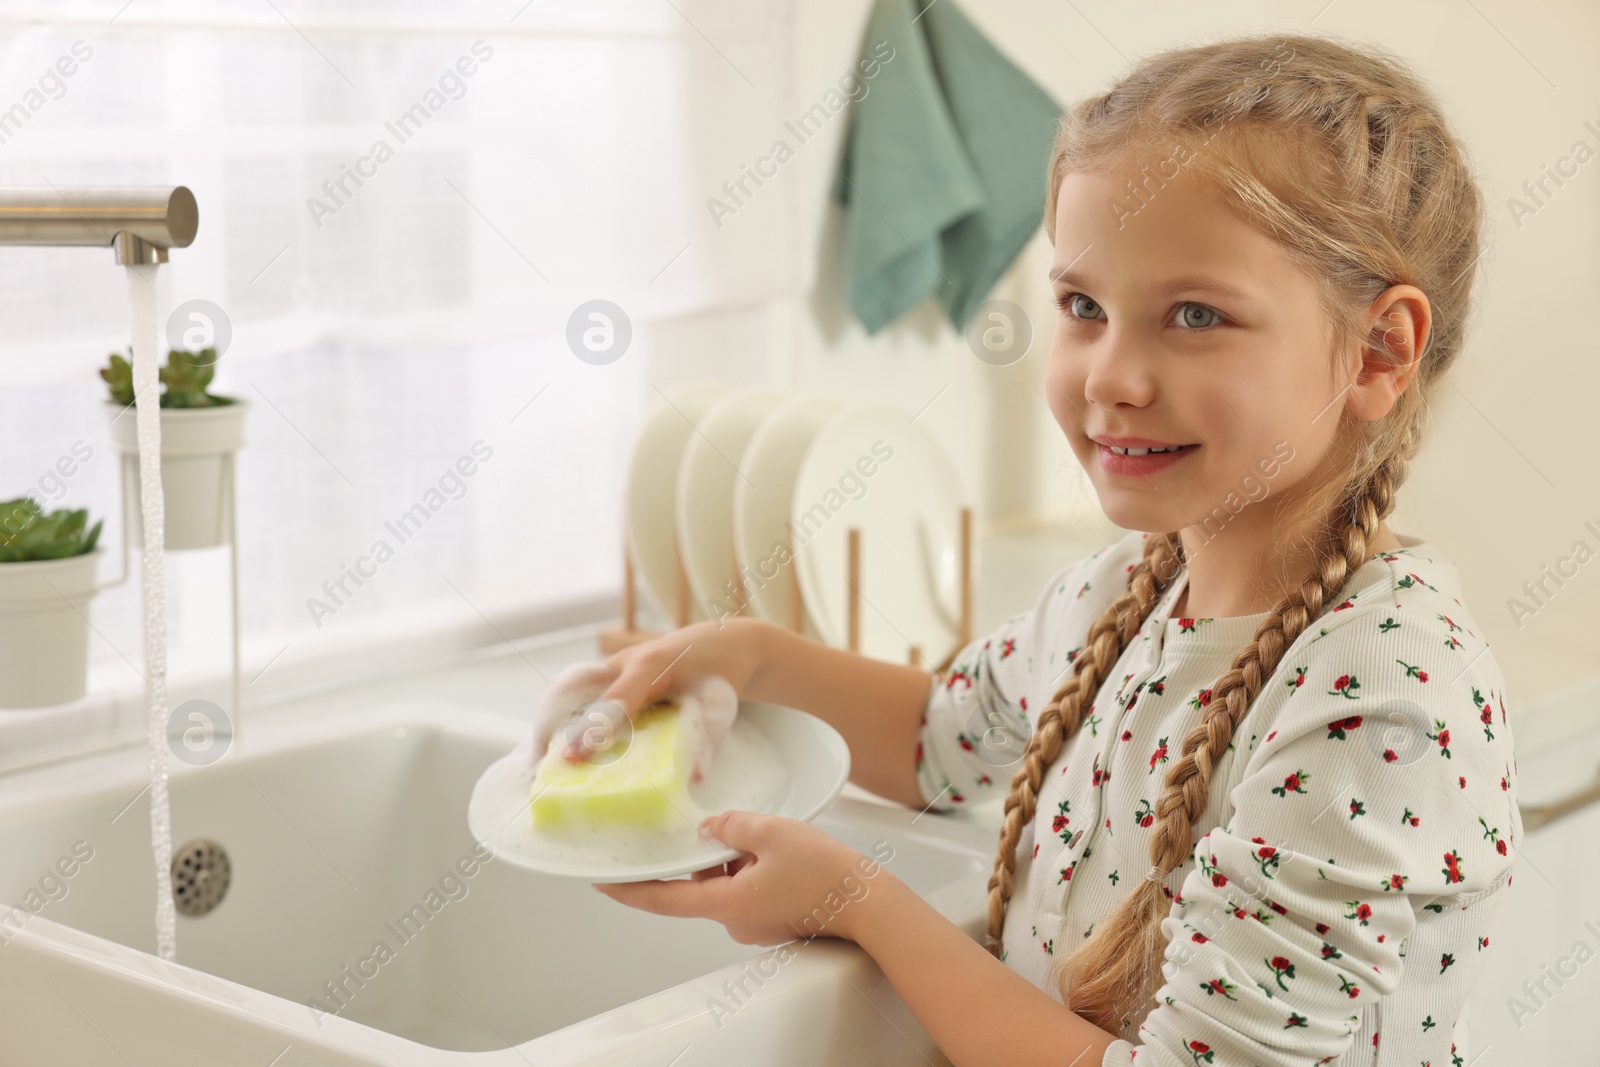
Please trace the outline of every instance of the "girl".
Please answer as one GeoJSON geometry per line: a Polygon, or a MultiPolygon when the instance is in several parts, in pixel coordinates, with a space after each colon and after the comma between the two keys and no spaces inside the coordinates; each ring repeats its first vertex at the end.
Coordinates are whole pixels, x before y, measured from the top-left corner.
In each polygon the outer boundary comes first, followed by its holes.
{"type": "MultiPolygon", "coordinates": [[[[987,952],[883,869],[822,933],[859,943],[955,1064],[1161,1065],[1461,1064],[1469,1060],[1463,1011],[1506,900],[1520,828],[1503,680],[1449,563],[1433,544],[1392,532],[1385,522],[1417,446],[1427,400],[1463,346],[1484,208],[1464,153],[1430,92],[1382,52],[1314,37],[1255,36],[1160,53],[1064,117],[1050,163],[1046,215],[1059,313],[1045,377],[1048,404],[1123,538],[1058,572],[1030,609],[961,651],[944,677],[827,648],[759,620],[700,623],[609,657],[610,698],[632,713],[702,671],[723,675],[747,698],[796,706],[830,721],[851,745],[854,781],[885,797],[945,812],[1005,793],[998,856],[989,884],[987,952]]],[[[817,932],[801,923],[864,858],[807,823],[734,810],[707,821],[705,832],[748,856],[690,879],[597,887],[621,902],[665,914],[716,918],[742,943],[773,944],[817,932]]]]}

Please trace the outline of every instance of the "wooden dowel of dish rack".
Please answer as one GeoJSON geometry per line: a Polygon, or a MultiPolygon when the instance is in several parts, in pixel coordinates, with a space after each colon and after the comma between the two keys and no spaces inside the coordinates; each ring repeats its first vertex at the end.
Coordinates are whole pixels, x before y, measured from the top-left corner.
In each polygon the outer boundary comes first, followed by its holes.
{"type": "Polygon", "coordinates": [[[624,631],[633,631],[636,626],[636,616],[637,606],[635,586],[635,578],[629,545],[625,535],[623,547],[623,587],[622,618],[624,631]]]}
{"type": "Polygon", "coordinates": [[[915,668],[920,668],[922,665],[922,655],[920,647],[916,645],[911,645],[909,651],[909,665],[915,668]]]}
{"type": "Polygon", "coordinates": [[[738,606],[735,615],[745,615],[750,605],[750,588],[744,584],[740,555],[738,530],[730,514],[730,532],[732,583],[731,591],[736,599],[738,606]]]}
{"type": "Polygon", "coordinates": [[[960,565],[961,571],[960,594],[960,617],[959,644],[963,648],[972,641],[974,628],[973,609],[974,592],[973,587],[973,508],[962,507],[960,519],[960,565]]]}
{"type": "Polygon", "coordinates": [[[687,626],[689,622],[689,584],[685,566],[679,549],[675,552],[677,583],[676,598],[676,625],[681,628],[687,626]]]}
{"type": "Polygon", "coordinates": [[[957,640],[944,659],[932,668],[935,673],[942,676],[950,669],[960,651],[972,642],[974,626],[973,607],[973,594],[972,537],[973,513],[971,508],[963,508],[961,512],[961,526],[960,543],[961,547],[960,616],[957,640]]]}
{"type": "Polygon", "coordinates": [[[792,528],[789,534],[788,586],[789,590],[789,628],[797,634],[804,630],[804,609],[798,573],[798,558],[792,528]]]}
{"type": "Polygon", "coordinates": [[[626,534],[624,534],[623,569],[623,588],[621,602],[621,626],[602,630],[598,637],[599,648],[604,654],[608,655],[657,636],[657,631],[637,627],[637,614],[638,608],[635,582],[636,578],[630,548],[626,534]]]}
{"type": "Polygon", "coordinates": [[[847,579],[849,587],[847,598],[847,648],[853,652],[860,652],[860,547],[861,533],[859,529],[853,527],[848,530],[847,541],[847,579]]]}

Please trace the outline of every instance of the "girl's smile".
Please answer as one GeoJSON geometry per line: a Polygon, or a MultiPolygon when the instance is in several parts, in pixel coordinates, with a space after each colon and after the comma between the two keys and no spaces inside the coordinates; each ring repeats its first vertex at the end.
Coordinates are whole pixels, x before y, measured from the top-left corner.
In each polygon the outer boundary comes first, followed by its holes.
{"type": "Polygon", "coordinates": [[[1092,434],[1090,439],[1098,445],[1098,458],[1102,470],[1109,474],[1144,477],[1175,465],[1201,446],[1197,444],[1171,444],[1140,438],[1124,438],[1092,434]]]}

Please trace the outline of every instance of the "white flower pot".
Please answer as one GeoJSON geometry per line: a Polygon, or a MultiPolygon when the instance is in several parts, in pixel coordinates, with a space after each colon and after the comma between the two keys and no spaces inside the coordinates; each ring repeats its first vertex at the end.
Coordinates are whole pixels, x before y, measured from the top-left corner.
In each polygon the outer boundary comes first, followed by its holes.
{"type": "MultiPolygon", "coordinates": [[[[210,408],[160,409],[162,482],[164,497],[164,544],[167,549],[211,548],[229,540],[231,514],[225,493],[232,454],[243,444],[243,422],[251,404],[239,398],[234,403],[210,408]]],[[[130,545],[144,545],[135,408],[106,401],[113,447],[122,454],[122,491],[125,528],[130,545]]]]}
{"type": "Polygon", "coordinates": [[[89,601],[98,590],[95,584],[97,564],[105,550],[98,548],[88,553],[57,560],[0,563],[0,708],[32,708],[75,701],[86,695],[88,676],[89,601]]]}

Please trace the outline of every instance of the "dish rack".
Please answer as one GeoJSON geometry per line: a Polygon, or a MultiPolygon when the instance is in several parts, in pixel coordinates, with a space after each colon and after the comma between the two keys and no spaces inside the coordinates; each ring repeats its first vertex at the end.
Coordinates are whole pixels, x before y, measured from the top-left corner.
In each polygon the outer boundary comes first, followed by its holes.
{"type": "MultiPolygon", "coordinates": [[[[973,508],[960,508],[959,596],[960,608],[957,641],[943,660],[932,668],[934,672],[942,675],[949,669],[955,658],[973,639],[973,508]]],[[[623,579],[621,597],[621,625],[601,631],[600,649],[607,654],[663,635],[663,631],[638,626],[637,584],[631,552],[625,547],[623,553],[623,579]]],[[[848,587],[846,594],[848,633],[846,648],[853,652],[860,652],[862,530],[858,526],[847,527],[847,557],[848,587]]],[[[786,579],[791,585],[789,629],[800,632],[803,625],[803,606],[793,544],[786,579]]],[[[689,579],[680,557],[678,564],[677,596],[673,614],[674,629],[689,625],[689,579]]],[[[906,653],[911,666],[923,666],[923,653],[918,645],[910,645],[906,653]]],[[[747,605],[742,603],[733,616],[742,616],[747,605]]],[[[738,588],[740,575],[735,568],[734,587],[738,588]]]]}

